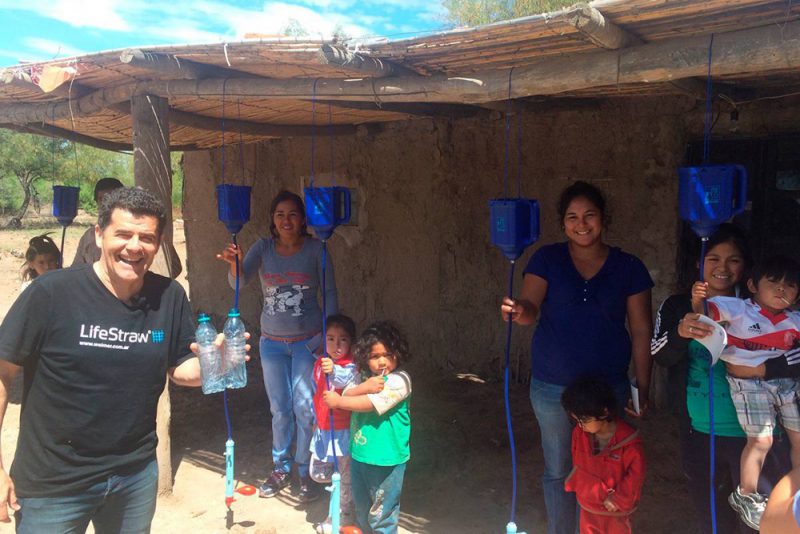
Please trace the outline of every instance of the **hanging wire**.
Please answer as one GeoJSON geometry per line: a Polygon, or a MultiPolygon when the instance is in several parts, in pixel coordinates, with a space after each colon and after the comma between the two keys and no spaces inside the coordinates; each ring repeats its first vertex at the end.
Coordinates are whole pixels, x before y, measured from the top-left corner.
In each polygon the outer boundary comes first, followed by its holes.
{"type": "Polygon", "coordinates": [[[517,110],[517,182],[517,197],[522,198],[521,188],[522,176],[522,103],[518,101],[517,110]]]}
{"type": "Polygon", "coordinates": [[[312,118],[311,141],[311,154],[310,177],[310,187],[314,188],[314,168],[316,133],[316,119],[315,115],[316,107],[316,91],[317,83],[319,79],[315,77],[312,87],[312,118]]]}
{"type": "Polygon", "coordinates": [[[227,436],[229,440],[232,439],[232,429],[229,412],[228,399],[227,392],[227,388],[223,390],[223,396],[224,410],[226,422],[227,432],[227,436]]]}
{"type": "Polygon", "coordinates": [[[711,71],[712,65],[712,56],[713,50],[714,34],[712,33],[710,37],[710,41],[708,51],[708,68],[706,90],[707,90],[706,101],[706,105],[704,123],[703,163],[708,163],[710,158],[710,138],[713,119],[712,104],[713,99],[712,92],[713,88],[711,71]]]}
{"type": "Polygon", "coordinates": [[[225,78],[222,85],[222,89],[221,132],[222,137],[221,152],[221,165],[222,183],[226,184],[225,163],[225,113],[226,91],[226,84],[229,79],[225,78]]]}
{"type": "MultiPolygon", "coordinates": [[[[332,357],[327,352],[327,307],[326,286],[327,240],[322,240],[322,299],[323,303],[322,316],[322,333],[323,353],[325,357],[332,357]]],[[[333,454],[334,472],[339,473],[338,461],[336,453],[336,449],[334,425],[334,410],[331,408],[329,412],[330,436],[333,454]]],[[[326,385],[328,390],[333,390],[330,375],[326,375],[326,385]]]]}
{"type": "Polygon", "coordinates": [[[240,110],[241,97],[237,101],[237,113],[239,124],[239,146],[241,174],[241,180],[243,186],[245,183],[245,165],[244,148],[242,128],[241,109],[240,110]]]}
{"type": "MultiPolygon", "coordinates": [[[[711,517],[711,528],[713,534],[717,534],[717,525],[715,475],[715,443],[714,420],[714,380],[713,357],[709,361],[708,373],[709,403],[709,421],[710,425],[709,442],[709,498],[711,517]]],[[[713,126],[713,113],[712,108],[713,96],[712,92],[713,88],[711,70],[712,66],[714,34],[711,33],[708,52],[708,66],[706,92],[706,105],[704,121],[703,163],[708,165],[710,158],[710,144],[711,130],[713,126]]],[[[701,236],[701,245],[699,269],[699,280],[704,283],[704,266],[708,236],[701,236]]],[[[707,299],[703,299],[703,305],[704,315],[708,316],[709,312],[707,299]]]]}
{"type": "Polygon", "coordinates": [[[334,141],[334,137],[332,117],[332,104],[329,103],[328,110],[329,133],[330,145],[331,166],[332,184],[334,186],[336,185],[335,168],[335,158],[334,141]]]}
{"type": "Polygon", "coordinates": [[[510,117],[513,105],[512,98],[512,76],[514,68],[513,66],[509,71],[508,80],[508,94],[507,109],[505,119],[505,143],[504,166],[503,197],[505,198],[509,198],[509,168],[510,146],[510,117]]]}
{"type": "MultiPolygon", "coordinates": [[[[512,497],[510,519],[510,523],[515,523],[516,497],[517,495],[517,475],[516,452],[515,442],[511,417],[509,393],[510,371],[510,351],[513,320],[509,313],[506,337],[506,343],[504,365],[504,397],[506,418],[512,461],[512,497]]],[[[513,295],[513,286],[515,267],[515,261],[512,260],[510,270],[508,292],[509,297],[513,295]]]]}

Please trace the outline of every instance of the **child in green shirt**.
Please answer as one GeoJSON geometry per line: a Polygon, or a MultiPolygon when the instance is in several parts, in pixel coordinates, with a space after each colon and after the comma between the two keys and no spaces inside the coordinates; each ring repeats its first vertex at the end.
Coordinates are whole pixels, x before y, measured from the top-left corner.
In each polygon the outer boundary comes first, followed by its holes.
{"type": "Polygon", "coordinates": [[[330,408],[352,411],[350,452],[352,457],[351,472],[353,497],[359,526],[365,534],[397,534],[400,511],[400,498],[406,464],[409,458],[411,379],[407,372],[398,369],[409,360],[407,339],[392,322],[382,321],[373,324],[364,331],[354,346],[355,358],[363,374],[370,375],[363,383],[345,389],[342,396],[333,391],[326,391],[323,398],[330,408]]]}

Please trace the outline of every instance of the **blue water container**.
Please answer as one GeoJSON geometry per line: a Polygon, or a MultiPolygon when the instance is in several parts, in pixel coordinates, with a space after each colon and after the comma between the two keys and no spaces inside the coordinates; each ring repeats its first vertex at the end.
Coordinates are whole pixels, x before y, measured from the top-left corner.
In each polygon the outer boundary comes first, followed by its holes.
{"type": "Polygon", "coordinates": [[[689,223],[699,237],[709,237],[719,225],[745,210],[747,191],[747,174],[744,166],[731,164],[718,164],[716,165],[703,165],[679,168],[679,203],[680,217],[689,223]]]}
{"type": "Polygon", "coordinates": [[[53,185],[53,215],[59,222],[63,226],[69,226],[73,221],[77,214],[79,196],[80,188],[73,186],[63,186],[53,185]]]}
{"type": "Polygon", "coordinates": [[[335,186],[336,187],[309,187],[304,189],[306,208],[307,224],[313,228],[319,239],[328,239],[333,233],[336,227],[349,221],[351,214],[351,196],[348,188],[335,186]]]}
{"type": "Polygon", "coordinates": [[[242,228],[250,219],[250,207],[251,187],[247,186],[240,186],[228,184],[217,185],[218,215],[219,220],[224,223],[231,234],[238,234],[242,228]]]}
{"type": "Polygon", "coordinates": [[[509,260],[513,261],[519,258],[526,248],[536,242],[540,236],[539,213],[539,202],[534,199],[516,198],[518,199],[494,199],[489,201],[490,213],[490,229],[491,243],[500,249],[509,260]]]}

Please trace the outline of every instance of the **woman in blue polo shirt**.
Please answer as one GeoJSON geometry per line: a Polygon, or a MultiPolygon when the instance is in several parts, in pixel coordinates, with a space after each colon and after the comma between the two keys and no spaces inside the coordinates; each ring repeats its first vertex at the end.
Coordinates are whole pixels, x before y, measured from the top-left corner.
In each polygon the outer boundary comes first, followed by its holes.
{"type": "Polygon", "coordinates": [[[652,281],[643,263],[636,257],[603,243],[605,200],[601,191],[593,185],[578,180],[563,191],[558,205],[559,215],[567,241],[541,247],[531,258],[524,272],[523,286],[518,299],[504,298],[501,308],[503,317],[523,325],[538,323],[531,343],[532,361],[530,398],[539,425],[545,466],[542,480],[549,534],[574,534],[576,527],[576,501],[573,493],[564,492],[564,480],[572,469],[571,448],[572,425],[560,402],[563,390],[582,375],[603,376],[615,390],[620,407],[629,403],[628,367],[633,356],[641,413],[647,409],[651,366],[649,343],[652,332],[651,301],[652,281]]]}

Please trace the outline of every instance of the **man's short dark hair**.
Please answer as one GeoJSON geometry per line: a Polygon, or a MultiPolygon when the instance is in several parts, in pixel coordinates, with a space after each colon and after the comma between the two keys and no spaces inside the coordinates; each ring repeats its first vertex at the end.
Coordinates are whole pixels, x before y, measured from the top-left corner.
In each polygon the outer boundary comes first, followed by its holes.
{"type": "Polygon", "coordinates": [[[157,233],[161,237],[166,221],[166,213],[163,204],[151,193],[139,187],[123,187],[114,190],[107,194],[100,205],[98,215],[98,225],[102,231],[110,224],[113,211],[117,209],[127,211],[136,216],[152,216],[157,218],[158,224],[157,233]]]}
{"type": "Polygon", "coordinates": [[[95,184],[94,191],[94,198],[96,202],[100,193],[124,187],[124,186],[118,179],[111,177],[106,177],[101,179],[95,184]]]}

